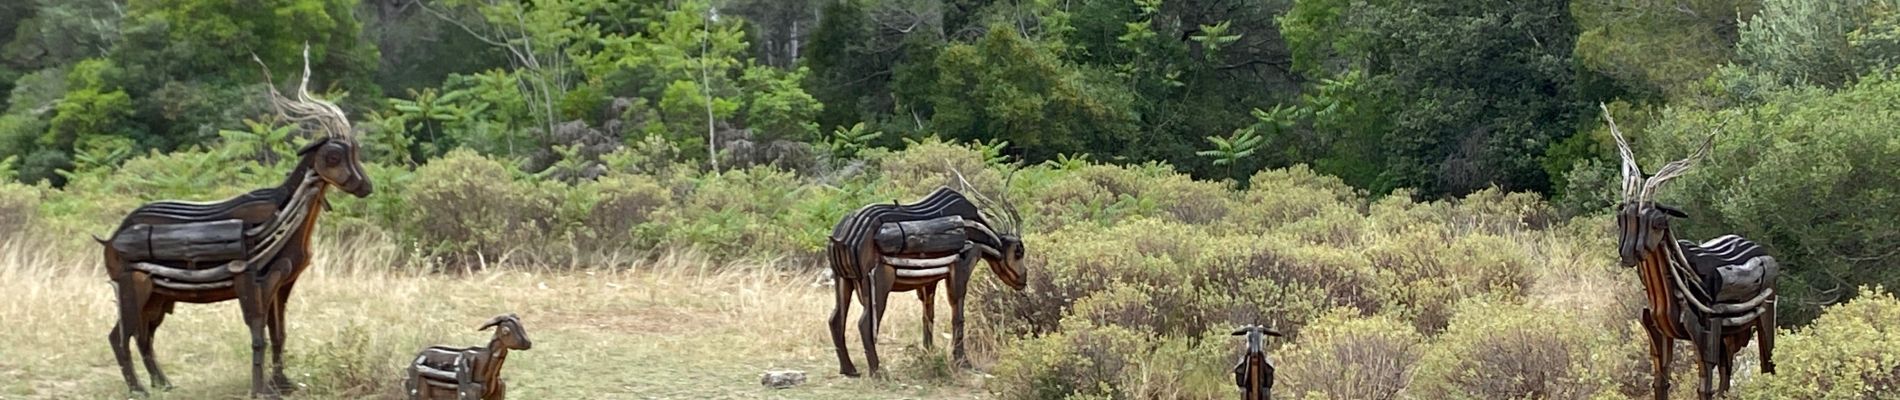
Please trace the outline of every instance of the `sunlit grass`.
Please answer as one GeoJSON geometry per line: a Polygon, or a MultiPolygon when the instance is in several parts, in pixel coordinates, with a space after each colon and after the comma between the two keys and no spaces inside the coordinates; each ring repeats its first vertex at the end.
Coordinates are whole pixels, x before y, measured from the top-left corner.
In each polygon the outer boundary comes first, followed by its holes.
{"type": "MultiPolygon", "coordinates": [[[[490,334],[474,330],[485,319],[504,312],[519,314],[535,348],[511,355],[504,372],[513,398],[980,398],[980,374],[962,373],[947,380],[932,376],[907,377],[901,372],[931,369],[913,365],[942,360],[916,360],[920,319],[917,303],[894,301],[883,328],[882,355],[894,379],[883,381],[840,377],[824,322],[830,312],[832,291],[809,272],[792,273],[771,264],[712,265],[690,252],[671,253],[624,269],[563,272],[529,266],[500,266],[477,272],[449,274],[403,272],[384,261],[398,258],[386,241],[366,240],[347,243],[323,242],[321,256],[299,282],[288,312],[288,375],[306,387],[290,398],[398,398],[403,363],[422,346],[441,343],[461,346],[485,343],[490,334]],[[771,390],[758,385],[759,374],[768,369],[798,369],[810,373],[810,383],[791,389],[771,390]]],[[[0,302],[0,318],[12,333],[0,343],[0,398],[48,399],[125,397],[125,389],[105,336],[114,319],[114,299],[94,253],[57,246],[35,246],[17,238],[0,249],[0,290],[11,300],[0,302]]],[[[156,354],[177,389],[154,394],[153,399],[216,399],[245,397],[248,387],[249,340],[235,303],[180,305],[156,335],[156,354]]],[[[848,335],[855,359],[864,367],[855,328],[848,335]]],[[[937,332],[947,332],[948,315],[940,315],[937,332]]],[[[139,367],[143,384],[151,378],[139,367]]]]}

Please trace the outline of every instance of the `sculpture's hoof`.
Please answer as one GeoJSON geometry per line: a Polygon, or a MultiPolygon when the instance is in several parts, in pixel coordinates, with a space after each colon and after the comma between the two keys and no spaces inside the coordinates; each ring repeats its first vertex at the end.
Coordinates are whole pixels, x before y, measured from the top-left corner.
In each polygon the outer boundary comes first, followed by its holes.
{"type": "Polygon", "coordinates": [[[299,390],[300,387],[286,377],[280,375],[273,378],[271,385],[276,392],[280,394],[290,394],[299,390]]]}
{"type": "Polygon", "coordinates": [[[847,369],[841,369],[840,374],[847,377],[856,378],[861,376],[861,373],[854,368],[847,369]]]}

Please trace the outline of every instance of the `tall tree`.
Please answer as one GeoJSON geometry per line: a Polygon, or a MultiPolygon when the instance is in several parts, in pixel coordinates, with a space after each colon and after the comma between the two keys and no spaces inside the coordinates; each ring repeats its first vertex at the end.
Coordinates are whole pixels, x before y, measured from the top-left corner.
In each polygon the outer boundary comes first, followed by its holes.
{"type": "Polygon", "coordinates": [[[1282,21],[1282,30],[1292,47],[1296,66],[1309,76],[1324,77],[1364,70],[1366,90],[1355,92],[1355,103],[1386,105],[1374,115],[1390,124],[1389,132],[1342,131],[1320,133],[1327,136],[1380,135],[1377,144],[1385,161],[1375,182],[1352,182],[1380,191],[1401,187],[1416,187],[1424,195],[1459,195],[1494,185],[1510,190],[1549,191],[1551,181],[1540,162],[1549,145],[1573,133],[1584,102],[1576,92],[1572,56],[1577,30],[1564,1],[1449,0],[1417,2],[1325,0],[1301,0],[1282,21]]]}

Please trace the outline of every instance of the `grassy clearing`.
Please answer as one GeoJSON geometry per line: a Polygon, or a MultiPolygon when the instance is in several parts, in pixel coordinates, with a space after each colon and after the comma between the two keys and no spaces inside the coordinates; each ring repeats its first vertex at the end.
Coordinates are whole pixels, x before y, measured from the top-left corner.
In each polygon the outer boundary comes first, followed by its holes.
{"type": "MultiPolygon", "coordinates": [[[[490,335],[473,329],[488,317],[505,312],[519,313],[536,347],[511,356],[506,372],[513,398],[868,398],[982,398],[980,373],[959,373],[941,377],[946,348],[931,356],[919,350],[920,308],[915,302],[894,302],[880,349],[895,379],[884,381],[840,378],[823,322],[831,307],[831,290],[808,274],[784,273],[765,265],[734,265],[715,268],[686,253],[616,271],[552,272],[525,267],[501,267],[478,273],[448,275],[388,272],[393,249],[380,245],[348,246],[325,243],[328,248],[348,249],[320,258],[300,282],[291,304],[287,372],[306,389],[290,398],[397,398],[402,364],[422,346],[438,343],[470,345],[486,342],[490,335]],[[812,381],[793,389],[771,390],[757,385],[758,375],[766,369],[807,370],[812,381]]],[[[16,329],[0,346],[0,398],[46,399],[124,397],[124,387],[105,336],[113,317],[111,290],[93,257],[83,252],[21,245],[17,241],[0,249],[0,290],[14,300],[0,303],[0,321],[16,329]]],[[[210,305],[180,305],[157,334],[156,351],[177,388],[152,399],[204,399],[243,398],[248,388],[248,337],[234,302],[210,305]]],[[[987,363],[987,346],[974,346],[979,366],[987,363]]],[[[855,332],[851,334],[855,359],[863,362],[855,332]]],[[[940,315],[937,333],[947,332],[948,315],[940,315]]]]}

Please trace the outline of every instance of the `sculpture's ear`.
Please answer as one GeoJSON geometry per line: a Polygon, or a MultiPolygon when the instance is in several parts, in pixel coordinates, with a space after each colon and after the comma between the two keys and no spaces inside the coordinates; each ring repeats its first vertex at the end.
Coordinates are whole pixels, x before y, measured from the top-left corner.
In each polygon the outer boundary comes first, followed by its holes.
{"type": "Polygon", "coordinates": [[[297,152],[299,156],[305,155],[329,142],[331,138],[327,136],[322,136],[312,141],[297,152]]]}
{"type": "Polygon", "coordinates": [[[1653,205],[1655,208],[1675,218],[1688,219],[1689,217],[1685,212],[1677,208],[1658,203],[1653,205]]]}
{"type": "Polygon", "coordinates": [[[513,317],[512,314],[507,314],[492,318],[477,329],[479,331],[488,329],[497,326],[501,323],[513,317]]]}
{"type": "Polygon", "coordinates": [[[1247,334],[1251,329],[1251,327],[1243,327],[1236,330],[1230,335],[1235,336],[1242,336],[1247,334]]]}
{"type": "Polygon", "coordinates": [[[1259,330],[1265,334],[1276,337],[1283,337],[1283,334],[1272,329],[1263,327],[1259,330]]]}

